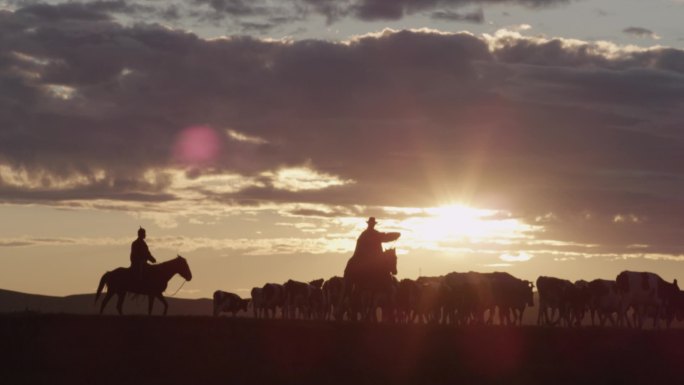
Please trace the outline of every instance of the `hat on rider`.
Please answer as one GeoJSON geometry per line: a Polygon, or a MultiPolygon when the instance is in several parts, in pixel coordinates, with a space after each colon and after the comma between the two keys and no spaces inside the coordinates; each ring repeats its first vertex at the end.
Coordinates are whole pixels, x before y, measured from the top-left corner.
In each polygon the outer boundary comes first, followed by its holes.
{"type": "Polygon", "coordinates": [[[369,224],[377,224],[376,218],[374,217],[369,217],[368,221],[366,222],[369,224]]]}
{"type": "Polygon", "coordinates": [[[140,227],[137,232],[137,233],[139,237],[145,234],[146,234],[146,230],[140,226],[140,227]]]}

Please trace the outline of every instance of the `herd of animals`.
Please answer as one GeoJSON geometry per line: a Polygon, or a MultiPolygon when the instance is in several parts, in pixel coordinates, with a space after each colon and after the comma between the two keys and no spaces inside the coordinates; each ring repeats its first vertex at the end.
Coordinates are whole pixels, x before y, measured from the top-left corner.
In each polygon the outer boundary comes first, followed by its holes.
{"type": "Polygon", "coordinates": [[[534,305],[534,287],[538,293],[538,308],[537,325],[581,326],[589,314],[591,325],[602,326],[643,327],[647,320],[652,320],[654,327],[670,327],[674,319],[684,320],[684,292],[680,291],[676,279],[671,284],[654,273],[623,271],[613,280],[597,279],[589,282],[582,280],[574,282],[552,277],[540,276],[535,283],[517,278],[508,273],[453,272],[442,276],[398,280],[394,278],[386,289],[367,292],[345,289],[345,279],[336,276],[327,280],[319,279],[309,282],[288,281],[283,284],[271,283],[251,289],[251,298],[244,299],[235,294],[217,290],[213,297],[213,312],[215,316],[225,311],[233,314],[250,309],[255,318],[309,319],[316,320],[364,320],[403,323],[436,323],[458,325],[498,324],[503,325],[521,325],[526,307],[534,305]]]}

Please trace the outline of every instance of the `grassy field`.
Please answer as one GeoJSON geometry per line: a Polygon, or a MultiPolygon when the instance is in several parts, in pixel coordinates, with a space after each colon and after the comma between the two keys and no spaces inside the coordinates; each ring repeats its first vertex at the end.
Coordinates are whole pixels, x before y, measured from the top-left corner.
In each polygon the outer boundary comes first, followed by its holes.
{"type": "Polygon", "coordinates": [[[191,316],[175,317],[56,315],[0,315],[1,366],[0,381],[5,384],[289,384],[459,384],[487,383],[498,384],[637,384],[679,383],[683,375],[681,368],[684,363],[684,330],[657,331],[607,330],[593,328],[561,329],[531,327],[505,328],[501,327],[455,328],[418,325],[389,325],[219,318],[191,316]]]}

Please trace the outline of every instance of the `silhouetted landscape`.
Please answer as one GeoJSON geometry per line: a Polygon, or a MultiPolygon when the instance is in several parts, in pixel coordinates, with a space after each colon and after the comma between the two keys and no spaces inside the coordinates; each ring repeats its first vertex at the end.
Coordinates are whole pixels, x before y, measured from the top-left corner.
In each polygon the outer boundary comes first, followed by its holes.
{"type": "Polygon", "coordinates": [[[680,384],[684,358],[684,157],[684,0],[617,1],[521,0],[191,0],[0,0],[0,288],[0,385],[133,385],[290,384],[295,385],[680,384]]]}

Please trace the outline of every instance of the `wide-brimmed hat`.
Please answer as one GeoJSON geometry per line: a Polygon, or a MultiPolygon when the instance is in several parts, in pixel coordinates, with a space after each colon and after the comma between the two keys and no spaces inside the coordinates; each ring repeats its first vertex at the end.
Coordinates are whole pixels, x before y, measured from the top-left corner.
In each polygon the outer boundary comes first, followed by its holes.
{"type": "Polygon", "coordinates": [[[377,222],[375,217],[369,217],[368,221],[366,222],[369,224],[376,224],[377,222]]]}

